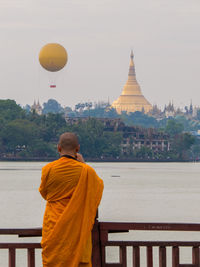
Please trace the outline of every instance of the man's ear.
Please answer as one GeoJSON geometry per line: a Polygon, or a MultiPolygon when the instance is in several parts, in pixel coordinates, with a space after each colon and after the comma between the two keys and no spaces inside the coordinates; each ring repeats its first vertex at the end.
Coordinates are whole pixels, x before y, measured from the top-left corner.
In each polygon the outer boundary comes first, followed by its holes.
{"type": "Polygon", "coordinates": [[[78,145],[76,149],[76,152],[79,152],[80,150],[80,145],[78,145]]]}
{"type": "Polygon", "coordinates": [[[61,148],[61,147],[58,143],[57,147],[57,151],[60,153],[62,149],[61,148]]]}

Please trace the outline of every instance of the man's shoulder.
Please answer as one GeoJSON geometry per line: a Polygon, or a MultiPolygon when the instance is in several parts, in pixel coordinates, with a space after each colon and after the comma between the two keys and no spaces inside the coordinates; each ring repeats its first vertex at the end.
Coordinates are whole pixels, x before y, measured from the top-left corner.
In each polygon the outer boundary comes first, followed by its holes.
{"type": "Polygon", "coordinates": [[[85,167],[88,171],[90,173],[96,174],[96,173],[93,167],[92,167],[86,163],[85,164],[84,163],[85,167]]]}
{"type": "Polygon", "coordinates": [[[42,169],[49,169],[53,166],[57,164],[59,159],[51,162],[50,162],[45,165],[44,165],[42,169]]]}

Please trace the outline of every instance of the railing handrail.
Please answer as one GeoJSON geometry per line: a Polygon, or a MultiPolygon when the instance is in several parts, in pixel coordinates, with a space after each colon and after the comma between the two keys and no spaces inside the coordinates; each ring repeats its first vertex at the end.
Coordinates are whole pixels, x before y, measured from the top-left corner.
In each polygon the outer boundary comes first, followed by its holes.
{"type": "MultiPolygon", "coordinates": [[[[102,230],[107,230],[111,233],[113,232],[133,230],[152,231],[200,231],[200,224],[196,223],[156,223],[148,222],[144,223],[136,222],[99,222],[100,228],[102,230]]],[[[41,236],[42,234],[42,229],[41,227],[38,227],[34,228],[0,228],[0,235],[17,235],[21,237],[37,236],[41,236]]]]}
{"type": "Polygon", "coordinates": [[[177,247],[181,246],[186,247],[200,247],[200,241],[104,241],[103,240],[102,245],[109,246],[124,246],[141,247],[139,246],[148,247],[177,247]]]}
{"type": "Polygon", "coordinates": [[[20,237],[32,237],[41,236],[42,234],[42,228],[10,228],[12,229],[7,228],[4,228],[0,229],[0,235],[18,235],[20,237]]]}
{"type": "Polygon", "coordinates": [[[41,248],[41,244],[39,243],[0,243],[0,249],[7,249],[11,248],[20,249],[24,249],[35,248],[33,249],[39,248],[37,249],[41,248]]]}
{"type": "Polygon", "coordinates": [[[152,231],[200,231],[200,224],[196,223],[156,223],[148,222],[150,223],[131,222],[99,222],[101,231],[102,230],[106,230],[110,233],[114,232],[132,230],[152,231]]]}

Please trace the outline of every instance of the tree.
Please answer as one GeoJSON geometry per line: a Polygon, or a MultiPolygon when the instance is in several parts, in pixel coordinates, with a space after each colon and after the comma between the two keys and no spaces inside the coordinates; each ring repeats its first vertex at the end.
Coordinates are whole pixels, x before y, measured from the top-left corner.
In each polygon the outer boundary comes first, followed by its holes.
{"type": "Polygon", "coordinates": [[[195,137],[188,133],[184,133],[182,134],[176,135],[172,143],[172,149],[177,152],[179,160],[180,159],[186,159],[187,157],[187,153],[195,142],[195,137]]]}
{"type": "Polygon", "coordinates": [[[41,137],[45,142],[56,141],[58,140],[59,134],[63,133],[61,132],[61,128],[63,132],[64,130],[65,132],[66,122],[62,114],[54,114],[50,113],[44,116],[45,117],[44,121],[40,124],[40,135],[41,137]]]}
{"type": "Polygon", "coordinates": [[[167,124],[165,128],[165,131],[172,136],[174,136],[181,133],[182,132],[184,128],[182,124],[173,119],[171,119],[167,121],[167,124]]]}
{"type": "Polygon", "coordinates": [[[14,100],[7,99],[9,100],[0,100],[0,120],[7,121],[16,120],[14,119],[24,118],[25,116],[25,112],[19,105],[18,106],[14,100]]]}
{"type": "Polygon", "coordinates": [[[197,118],[200,122],[200,109],[198,107],[197,114],[197,118]]]}
{"type": "Polygon", "coordinates": [[[191,150],[192,158],[195,160],[199,160],[200,158],[200,142],[199,138],[195,138],[195,143],[192,145],[191,150]]]}
{"type": "Polygon", "coordinates": [[[31,106],[27,104],[22,108],[28,113],[31,112],[31,106]]]}
{"type": "Polygon", "coordinates": [[[37,128],[35,124],[26,120],[18,119],[7,123],[7,124],[3,130],[2,129],[1,136],[3,145],[8,152],[14,152],[15,155],[17,152],[27,148],[27,146],[35,145],[34,144],[34,139],[37,138],[38,133],[37,128]]]}
{"type": "Polygon", "coordinates": [[[105,132],[103,123],[94,118],[91,118],[86,121],[85,122],[81,121],[76,125],[71,126],[71,131],[76,133],[78,135],[81,146],[81,153],[86,157],[91,158],[114,157],[116,157],[120,155],[121,144],[122,140],[122,135],[121,133],[109,132],[105,132]]]}
{"type": "Polygon", "coordinates": [[[57,157],[58,155],[56,147],[57,146],[51,143],[48,143],[41,140],[37,140],[34,142],[34,146],[31,147],[29,153],[30,151],[29,156],[31,155],[33,157],[57,157]]]}
{"type": "Polygon", "coordinates": [[[134,152],[134,154],[137,160],[138,158],[141,159],[150,159],[152,158],[154,154],[152,150],[150,148],[146,147],[142,146],[144,147],[139,148],[141,149],[136,149],[134,152]]]}
{"type": "Polygon", "coordinates": [[[57,113],[64,113],[64,110],[60,104],[54,99],[49,99],[46,104],[45,102],[43,105],[44,106],[43,110],[43,114],[52,113],[56,114],[57,113]]]}
{"type": "Polygon", "coordinates": [[[128,114],[125,112],[122,113],[121,117],[122,119],[127,125],[132,126],[136,125],[141,126],[146,128],[150,127],[154,127],[156,128],[158,127],[158,123],[156,119],[145,114],[139,111],[136,111],[136,112],[128,114]]]}
{"type": "Polygon", "coordinates": [[[112,108],[108,108],[96,106],[96,108],[92,109],[88,109],[83,111],[83,112],[78,115],[79,116],[87,117],[102,118],[118,118],[119,116],[116,111],[116,110],[112,108]]]}
{"type": "Polygon", "coordinates": [[[121,145],[123,137],[121,132],[113,133],[115,132],[104,132],[103,137],[104,146],[103,153],[102,153],[104,157],[108,157],[115,158],[119,157],[121,153],[121,145]]]}

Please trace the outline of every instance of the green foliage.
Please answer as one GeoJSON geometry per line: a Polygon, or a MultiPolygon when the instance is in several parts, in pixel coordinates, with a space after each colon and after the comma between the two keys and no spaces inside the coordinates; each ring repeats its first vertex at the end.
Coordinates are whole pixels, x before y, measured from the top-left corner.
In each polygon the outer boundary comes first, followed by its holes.
{"type": "Polygon", "coordinates": [[[197,117],[196,115],[197,120],[199,120],[200,122],[200,109],[198,109],[197,112],[197,117]]]}
{"type": "Polygon", "coordinates": [[[134,154],[135,158],[140,159],[153,159],[154,153],[150,148],[146,147],[141,147],[141,149],[136,149],[134,152],[134,154]]]}
{"type": "Polygon", "coordinates": [[[57,101],[53,99],[50,99],[46,102],[48,103],[44,103],[43,114],[52,113],[63,113],[64,111],[64,110],[61,106],[57,101]]]}
{"type": "Polygon", "coordinates": [[[92,109],[84,110],[81,116],[86,117],[104,118],[118,118],[119,116],[116,111],[115,109],[111,108],[108,109],[100,107],[96,107],[98,108],[92,109]]]}
{"type": "Polygon", "coordinates": [[[191,133],[183,132],[184,128],[184,123],[186,126],[186,120],[181,117],[180,116],[179,120],[175,119],[172,119],[168,120],[166,125],[165,130],[171,137],[171,150],[173,151],[174,155],[177,159],[187,159],[188,157],[188,153],[192,146],[195,142],[195,137],[190,134],[191,133]],[[181,120],[182,122],[182,123],[180,122],[181,120]]]}
{"type": "Polygon", "coordinates": [[[32,145],[28,153],[32,155],[32,157],[57,157],[58,155],[57,151],[56,146],[55,144],[45,142],[41,140],[35,140],[34,145],[33,147],[32,145]]]}
{"type": "Polygon", "coordinates": [[[110,157],[116,157],[120,155],[120,145],[122,141],[122,133],[106,132],[104,131],[104,127],[103,123],[93,118],[92,118],[84,122],[81,122],[80,120],[79,124],[72,126],[70,130],[78,135],[81,146],[81,152],[84,156],[89,158],[110,157]]]}
{"type": "Polygon", "coordinates": [[[52,140],[56,141],[58,139],[60,131],[59,130],[67,125],[66,124],[64,117],[60,114],[54,114],[48,113],[43,120],[43,122],[40,128],[41,128],[41,135],[44,141],[48,142],[52,140]]]}
{"type": "Polygon", "coordinates": [[[11,100],[7,99],[9,100],[0,100],[0,124],[1,126],[4,121],[9,121],[25,117],[25,112],[19,105],[18,106],[14,100],[11,100]]]}
{"type": "Polygon", "coordinates": [[[168,120],[165,128],[165,131],[172,136],[174,136],[181,133],[184,129],[184,126],[180,123],[173,119],[169,119],[171,120],[168,120]]]}
{"type": "MultiPolygon", "coordinates": [[[[67,131],[75,132],[79,137],[81,145],[81,153],[88,158],[119,157],[121,150],[120,145],[122,141],[122,133],[106,132],[104,130],[104,125],[99,120],[92,118],[84,122],[83,121],[74,126],[67,125],[63,115],[57,112],[40,115],[35,113],[26,112],[12,100],[0,100],[0,126],[1,124],[0,133],[0,156],[6,155],[10,157],[14,156],[17,157],[27,157],[31,158],[36,157],[57,157],[58,155],[56,147],[60,134],[67,131]]],[[[112,112],[112,110],[108,112],[112,112]]]]}
{"type": "MultiPolygon", "coordinates": [[[[195,119],[190,119],[182,115],[181,116],[179,115],[172,119],[173,118],[165,118],[159,121],[159,128],[161,128],[165,129],[169,121],[174,121],[173,123],[175,124],[178,123],[180,128],[181,128],[181,131],[198,131],[196,130],[200,129],[200,122],[195,119]],[[179,125],[181,124],[182,126],[179,125]]],[[[173,128],[173,124],[170,122],[170,128],[173,128]]],[[[177,131],[177,125],[175,125],[176,129],[177,131]]],[[[171,134],[173,134],[172,131],[171,134]]]]}
{"type": "Polygon", "coordinates": [[[30,122],[27,120],[26,120],[19,119],[8,122],[2,130],[1,133],[2,143],[5,148],[10,152],[12,152],[12,150],[15,154],[17,150],[20,150],[25,148],[32,143],[37,135],[37,130],[34,123],[30,122]]]}
{"type": "Polygon", "coordinates": [[[198,138],[196,138],[194,143],[191,148],[191,158],[193,158],[195,160],[200,160],[200,139],[198,138]]]}
{"type": "Polygon", "coordinates": [[[188,153],[192,146],[195,142],[195,137],[188,133],[184,133],[180,134],[177,134],[172,141],[171,147],[173,151],[177,153],[177,157],[180,159],[187,159],[188,153]]]}
{"type": "MultiPolygon", "coordinates": [[[[88,159],[103,159],[108,158],[113,159],[127,157],[132,159],[159,160],[170,159],[174,160],[200,157],[200,141],[197,141],[191,134],[184,132],[185,128],[190,129],[192,126],[191,121],[182,116],[177,117],[174,119],[166,119],[158,123],[155,119],[146,115],[141,112],[137,112],[129,114],[123,113],[119,116],[114,109],[106,108],[99,106],[91,110],[89,105],[87,110],[82,110],[81,117],[90,116],[88,120],[80,120],[79,123],[71,125],[67,124],[63,115],[57,111],[61,111],[60,106],[53,101],[48,101],[54,107],[54,112],[41,115],[34,113],[24,111],[14,100],[0,100],[0,157],[23,157],[36,158],[41,157],[45,158],[58,156],[56,149],[56,144],[61,133],[68,131],[77,133],[81,144],[81,153],[88,159]],[[158,127],[162,126],[163,130],[169,134],[171,139],[171,151],[154,151],[147,147],[143,147],[133,150],[133,140],[130,140],[130,146],[127,147],[126,156],[122,153],[123,132],[117,132],[109,130],[101,121],[96,118],[101,117],[113,118],[120,117],[129,125],[141,125],[145,127],[158,127]]],[[[69,108],[67,112],[72,112],[69,108]]]]}
{"type": "Polygon", "coordinates": [[[136,126],[141,126],[145,128],[149,128],[151,127],[156,128],[158,127],[158,123],[156,119],[147,115],[142,112],[136,111],[136,112],[128,114],[124,112],[122,113],[121,117],[125,124],[127,124],[129,126],[138,125],[136,126]]]}
{"type": "Polygon", "coordinates": [[[7,156],[28,157],[55,157],[58,155],[56,151],[56,145],[61,129],[66,127],[66,123],[63,115],[58,113],[56,114],[49,113],[49,114],[40,116],[35,113],[28,113],[25,111],[12,100],[0,100],[0,156],[7,155],[7,156]]]}

